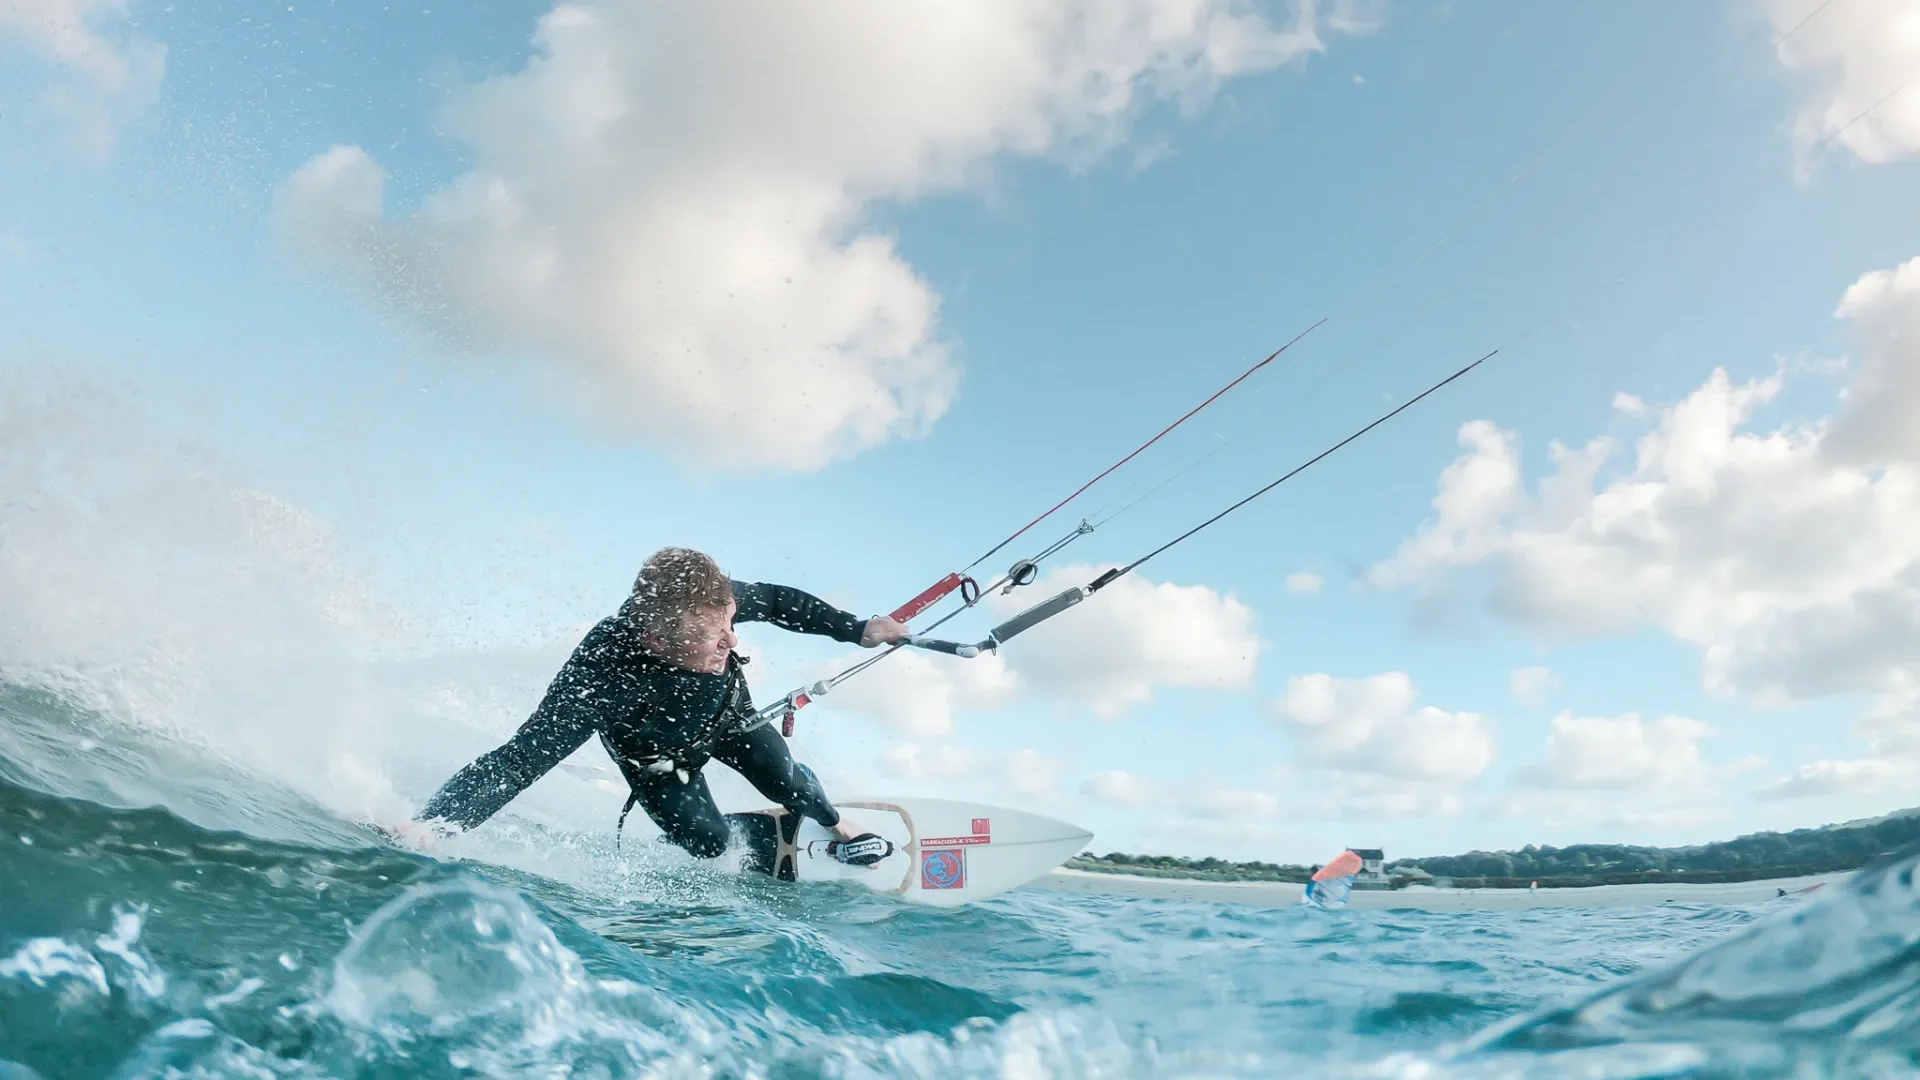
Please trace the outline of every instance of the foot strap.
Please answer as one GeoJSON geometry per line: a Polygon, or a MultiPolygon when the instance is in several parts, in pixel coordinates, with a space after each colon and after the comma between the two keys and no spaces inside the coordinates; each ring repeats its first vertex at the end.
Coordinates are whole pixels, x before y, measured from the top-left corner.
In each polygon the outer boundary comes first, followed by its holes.
{"type": "Polygon", "coordinates": [[[894,848],[890,841],[870,832],[861,834],[850,840],[837,840],[827,844],[827,854],[841,863],[862,867],[870,867],[893,854],[894,848]]]}

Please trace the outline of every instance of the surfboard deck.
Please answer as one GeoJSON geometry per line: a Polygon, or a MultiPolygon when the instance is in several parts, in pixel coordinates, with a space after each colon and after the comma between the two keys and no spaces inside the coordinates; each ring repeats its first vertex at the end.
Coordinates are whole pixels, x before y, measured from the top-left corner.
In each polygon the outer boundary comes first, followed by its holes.
{"type": "Polygon", "coordinates": [[[828,856],[826,847],[836,834],[808,818],[797,817],[778,807],[734,815],[748,836],[748,868],[786,881],[848,881],[914,904],[950,908],[998,895],[1043,877],[1086,846],[1093,834],[1070,823],[1017,809],[944,799],[896,797],[858,799],[837,803],[845,821],[891,841],[894,852],[871,867],[848,866],[828,856]]]}

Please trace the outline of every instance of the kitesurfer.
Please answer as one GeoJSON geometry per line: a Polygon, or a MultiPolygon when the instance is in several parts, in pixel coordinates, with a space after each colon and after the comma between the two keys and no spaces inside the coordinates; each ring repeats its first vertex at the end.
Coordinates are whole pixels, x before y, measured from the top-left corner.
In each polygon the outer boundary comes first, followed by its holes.
{"type": "Polygon", "coordinates": [[[860,833],[842,819],[812,770],[794,760],[781,733],[766,724],[747,729],[754,714],[733,629],[738,622],[768,622],[787,630],[820,635],[870,648],[899,641],[910,633],[904,624],[886,615],[862,620],[794,587],[732,580],[707,554],[683,548],[663,548],[648,559],[618,612],[593,626],[551,683],[539,706],[508,742],[471,763],[450,778],[400,834],[416,842],[440,823],[474,829],[597,733],[633,792],[627,806],[640,805],[670,841],[698,858],[718,858],[730,844],[729,819],[718,810],[701,769],[717,759],[745,777],[761,794],[797,815],[806,815],[838,834],[834,857],[856,865],[870,865],[891,850],[884,839],[860,833]]]}

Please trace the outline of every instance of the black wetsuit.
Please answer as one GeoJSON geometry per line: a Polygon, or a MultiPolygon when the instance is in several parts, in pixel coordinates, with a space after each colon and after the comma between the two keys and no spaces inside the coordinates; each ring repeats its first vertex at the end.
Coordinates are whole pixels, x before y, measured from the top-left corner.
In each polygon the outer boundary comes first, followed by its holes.
{"type": "MultiPolygon", "coordinates": [[[[730,826],[715,804],[700,769],[712,758],[737,770],[766,798],[832,828],[840,818],[812,772],[792,759],[782,735],[769,724],[743,734],[739,727],[755,713],[737,655],[729,657],[725,674],[707,674],[676,667],[645,652],[629,604],[591,629],[551,683],[540,705],[509,741],[460,770],[429,800],[420,817],[448,821],[470,829],[481,823],[596,734],[620,768],[638,802],[670,840],[700,858],[718,857],[728,846],[730,826]]],[[[866,623],[800,590],[784,586],[733,581],[737,623],[760,620],[793,631],[858,643],[866,623]]]]}

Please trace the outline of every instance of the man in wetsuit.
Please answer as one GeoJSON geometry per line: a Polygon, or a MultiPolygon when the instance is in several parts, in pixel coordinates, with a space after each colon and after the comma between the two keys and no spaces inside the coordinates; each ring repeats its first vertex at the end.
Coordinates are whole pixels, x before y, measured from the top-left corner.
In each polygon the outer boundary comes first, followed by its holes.
{"type": "MultiPolygon", "coordinates": [[[[713,758],[742,774],[762,794],[797,815],[810,817],[839,834],[835,856],[863,866],[879,859],[886,843],[844,824],[811,769],[794,761],[781,734],[770,725],[741,730],[754,714],[732,628],[739,621],[759,621],[870,648],[906,637],[908,628],[887,616],[861,620],[791,586],[732,581],[708,555],[669,547],[650,556],[619,612],[590,630],[550,685],[538,708],[509,741],[460,770],[440,788],[420,813],[421,820],[475,828],[596,734],[632,788],[628,808],[637,802],[671,841],[698,858],[718,858],[730,844],[729,818],[718,810],[701,770],[713,758]]],[[[402,837],[415,840],[424,826],[410,822],[402,837]]]]}

